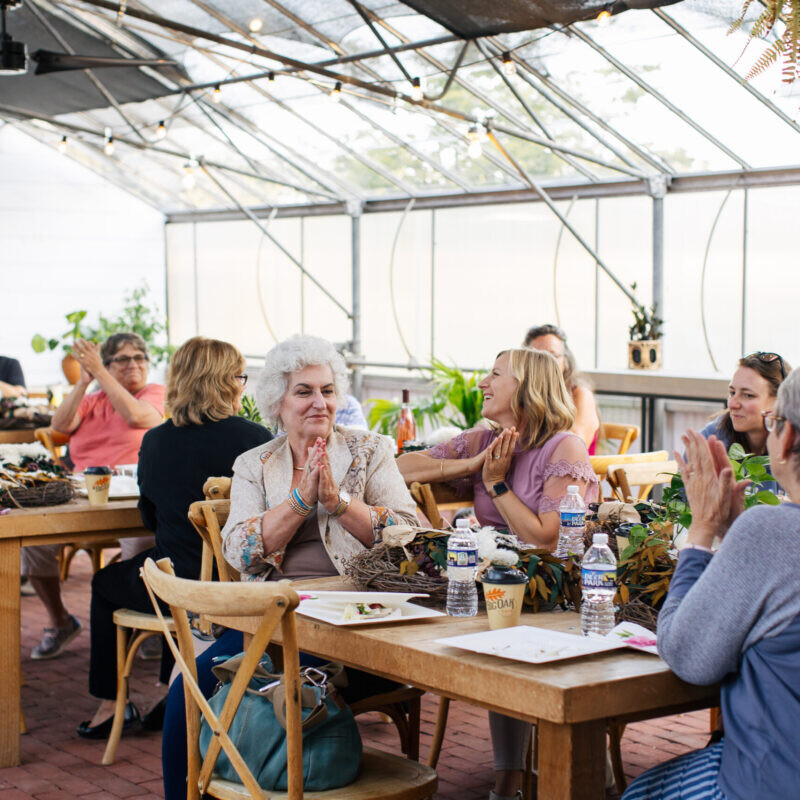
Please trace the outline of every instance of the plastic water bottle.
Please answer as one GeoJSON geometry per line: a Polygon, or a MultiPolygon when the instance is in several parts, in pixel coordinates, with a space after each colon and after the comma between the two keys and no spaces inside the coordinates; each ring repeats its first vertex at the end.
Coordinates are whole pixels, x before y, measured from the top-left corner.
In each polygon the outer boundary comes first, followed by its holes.
{"type": "Polygon", "coordinates": [[[594,533],[592,545],[583,557],[581,565],[582,603],[581,612],[581,629],[583,634],[596,633],[604,635],[610,632],[615,624],[613,598],[616,592],[616,575],[617,565],[615,557],[608,545],[608,535],[604,533],[594,533]]]}
{"type": "Polygon", "coordinates": [[[476,616],[478,607],[478,597],[475,579],[478,559],[478,547],[477,542],[469,527],[469,522],[465,518],[456,521],[456,531],[449,536],[447,544],[447,563],[448,587],[446,611],[448,615],[459,617],[476,616]]]}
{"type": "Polygon", "coordinates": [[[554,554],[557,558],[566,559],[572,554],[582,556],[584,552],[584,542],[586,507],[577,485],[568,485],[566,494],[559,507],[560,521],[558,545],[554,554]]]}

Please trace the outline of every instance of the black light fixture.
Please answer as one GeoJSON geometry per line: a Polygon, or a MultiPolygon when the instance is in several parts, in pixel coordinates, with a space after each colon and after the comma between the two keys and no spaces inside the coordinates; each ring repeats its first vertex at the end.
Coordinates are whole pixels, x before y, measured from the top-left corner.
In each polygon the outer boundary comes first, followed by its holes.
{"type": "Polygon", "coordinates": [[[27,48],[24,42],[15,42],[6,30],[6,10],[12,10],[21,5],[22,0],[0,0],[0,75],[13,75],[22,74],[27,71],[27,48]]]}

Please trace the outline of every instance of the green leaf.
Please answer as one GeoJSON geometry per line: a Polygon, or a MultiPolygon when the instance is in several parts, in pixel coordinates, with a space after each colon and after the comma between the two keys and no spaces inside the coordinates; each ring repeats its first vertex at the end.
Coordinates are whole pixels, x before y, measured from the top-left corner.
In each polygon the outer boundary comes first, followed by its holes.
{"type": "Polygon", "coordinates": [[[780,505],[780,499],[773,493],[767,490],[762,490],[753,495],[761,504],[774,505],[780,505]]]}
{"type": "Polygon", "coordinates": [[[82,310],[69,313],[65,315],[68,322],[74,325],[76,325],[85,318],[87,314],[87,310],[82,310]]]}
{"type": "Polygon", "coordinates": [[[39,333],[33,336],[31,342],[31,346],[35,353],[42,353],[47,347],[47,341],[39,333]]]}
{"type": "Polygon", "coordinates": [[[732,443],[728,450],[728,457],[736,461],[740,461],[744,459],[746,454],[742,446],[738,443],[732,443]]]}

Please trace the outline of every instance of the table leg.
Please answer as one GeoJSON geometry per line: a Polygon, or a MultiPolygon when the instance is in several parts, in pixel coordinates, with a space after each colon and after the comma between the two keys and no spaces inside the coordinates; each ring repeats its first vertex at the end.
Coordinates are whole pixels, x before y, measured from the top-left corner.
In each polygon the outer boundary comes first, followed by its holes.
{"type": "Polygon", "coordinates": [[[538,724],[538,800],[604,800],[605,773],[606,726],[604,720],[573,724],[555,724],[541,719],[538,724]]]}
{"type": "Polygon", "coordinates": [[[20,765],[20,687],[21,683],[20,600],[20,539],[2,539],[0,543],[0,628],[3,638],[3,645],[0,649],[0,708],[4,709],[0,717],[0,767],[20,765]]]}

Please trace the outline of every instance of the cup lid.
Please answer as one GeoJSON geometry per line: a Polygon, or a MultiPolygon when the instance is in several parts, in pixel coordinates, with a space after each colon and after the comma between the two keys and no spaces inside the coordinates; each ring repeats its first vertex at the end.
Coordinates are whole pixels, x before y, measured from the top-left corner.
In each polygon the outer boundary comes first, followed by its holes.
{"type": "Polygon", "coordinates": [[[484,583],[497,584],[520,584],[525,583],[529,580],[526,575],[514,567],[492,565],[483,573],[482,580],[484,583]]]}
{"type": "Polygon", "coordinates": [[[93,475],[111,475],[112,471],[110,466],[89,466],[84,469],[84,474],[93,475]]]}

